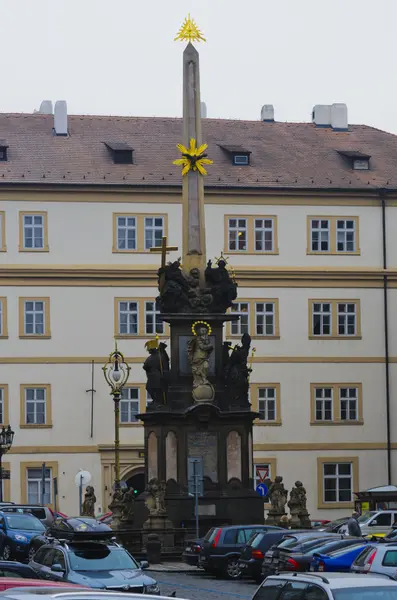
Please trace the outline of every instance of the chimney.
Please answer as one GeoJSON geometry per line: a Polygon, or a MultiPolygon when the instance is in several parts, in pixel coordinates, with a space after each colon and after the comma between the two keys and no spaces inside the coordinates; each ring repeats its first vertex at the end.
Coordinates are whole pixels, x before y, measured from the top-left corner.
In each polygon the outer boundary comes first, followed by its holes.
{"type": "Polygon", "coordinates": [[[274,106],[270,104],[266,104],[268,105],[263,105],[261,111],[261,120],[265,122],[274,122],[274,106]]]}
{"type": "Polygon", "coordinates": [[[54,127],[55,135],[60,136],[68,136],[67,117],[67,104],[65,100],[59,100],[55,102],[54,115],[54,127]]]}
{"type": "Polygon", "coordinates": [[[312,113],[312,122],[318,127],[329,127],[331,124],[331,105],[314,105],[312,113]]]}
{"type": "Polygon", "coordinates": [[[207,119],[207,107],[205,102],[201,102],[200,105],[201,114],[201,118],[205,119],[206,117],[207,119]]]}
{"type": "Polygon", "coordinates": [[[348,130],[348,124],[347,105],[343,103],[335,103],[331,105],[331,125],[334,131],[344,131],[348,130]]]}
{"type": "Polygon", "coordinates": [[[53,105],[51,100],[45,100],[41,102],[40,107],[38,112],[41,114],[44,114],[49,115],[53,114],[53,105]]]}

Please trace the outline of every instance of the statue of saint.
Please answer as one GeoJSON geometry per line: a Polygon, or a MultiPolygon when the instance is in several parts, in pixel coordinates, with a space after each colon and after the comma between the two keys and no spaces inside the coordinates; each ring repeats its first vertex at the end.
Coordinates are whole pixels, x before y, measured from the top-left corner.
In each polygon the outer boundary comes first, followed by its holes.
{"type": "Polygon", "coordinates": [[[212,307],[213,312],[225,312],[228,308],[232,306],[233,301],[237,298],[237,285],[230,276],[226,266],[226,261],[222,258],[217,261],[217,267],[212,267],[212,261],[209,259],[205,273],[205,279],[206,283],[209,287],[213,302],[212,307]]]}
{"type": "Polygon", "coordinates": [[[228,389],[228,395],[232,405],[241,407],[248,406],[249,378],[252,369],[248,365],[248,361],[251,342],[251,338],[248,333],[244,333],[241,339],[241,344],[234,347],[229,357],[229,353],[231,346],[228,342],[224,342],[223,349],[223,363],[225,382],[228,389]]]}
{"type": "Polygon", "coordinates": [[[155,340],[151,340],[145,344],[149,354],[143,366],[147,376],[146,389],[153,401],[153,408],[166,404],[169,376],[169,358],[166,349],[167,345],[161,341],[157,348],[157,339],[155,340]]]}
{"type": "Polygon", "coordinates": [[[165,500],[166,486],[165,482],[160,482],[156,477],[147,484],[146,489],[147,494],[148,492],[148,497],[146,501],[146,506],[148,507],[150,515],[158,516],[159,515],[165,515],[166,511],[165,500]]]}
{"type": "Polygon", "coordinates": [[[86,516],[93,517],[95,516],[95,509],[96,497],[94,492],[94,488],[91,486],[87,486],[84,500],[82,508],[82,516],[86,516]]]}
{"type": "Polygon", "coordinates": [[[288,491],[284,489],[283,478],[280,476],[276,476],[275,481],[271,485],[269,489],[268,494],[271,504],[271,511],[276,514],[285,514],[285,506],[287,501],[288,491]]]}
{"type": "Polygon", "coordinates": [[[196,334],[194,338],[188,342],[187,349],[189,363],[191,366],[193,378],[193,396],[196,401],[211,401],[214,396],[214,390],[212,384],[208,381],[209,358],[214,349],[208,334],[208,325],[199,323],[196,328],[196,334]]]}

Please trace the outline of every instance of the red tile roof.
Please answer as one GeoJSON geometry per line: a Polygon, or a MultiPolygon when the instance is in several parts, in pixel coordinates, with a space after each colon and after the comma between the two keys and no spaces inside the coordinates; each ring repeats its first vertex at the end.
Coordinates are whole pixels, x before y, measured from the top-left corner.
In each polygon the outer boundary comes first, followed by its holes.
{"type": "MultiPolygon", "coordinates": [[[[397,136],[363,125],[350,125],[348,131],[334,131],[330,128],[319,128],[310,123],[291,123],[205,119],[203,123],[203,136],[209,147],[207,151],[214,164],[209,166],[205,182],[207,187],[225,188],[324,188],[369,189],[379,187],[397,188],[397,136]],[[340,154],[341,151],[356,151],[370,156],[370,171],[353,171],[348,159],[340,154]],[[235,166],[231,164],[231,156],[221,146],[241,146],[251,151],[249,166],[235,166]]],[[[53,115],[33,114],[0,114],[0,137],[9,145],[7,162],[0,162],[0,184],[20,183],[100,185],[111,186],[181,186],[180,169],[171,163],[180,154],[174,145],[182,141],[182,119],[164,118],[88,116],[68,116],[69,137],[56,137],[53,133],[53,115]],[[132,165],[114,164],[106,143],[125,144],[134,149],[132,165]]]]}

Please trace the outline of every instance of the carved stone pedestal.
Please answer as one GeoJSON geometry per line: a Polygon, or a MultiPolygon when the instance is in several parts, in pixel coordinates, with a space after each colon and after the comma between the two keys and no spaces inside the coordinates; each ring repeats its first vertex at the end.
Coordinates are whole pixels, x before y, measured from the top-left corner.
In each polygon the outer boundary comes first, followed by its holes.
{"type": "Polygon", "coordinates": [[[268,513],[267,520],[266,518],[265,524],[275,526],[279,526],[277,527],[283,526],[282,519],[282,518],[286,516],[286,512],[278,512],[271,509],[270,509],[268,513]]]}
{"type": "Polygon", "coordinates": [[[148,540],[148,535],[155,532],[161,541],[161,552],[171,552],[175,546],[175,537],[173,524],[167,516],[168,515],[150,515],[146,522],[143,525],[143,545],[146,549],[148,540]]]}

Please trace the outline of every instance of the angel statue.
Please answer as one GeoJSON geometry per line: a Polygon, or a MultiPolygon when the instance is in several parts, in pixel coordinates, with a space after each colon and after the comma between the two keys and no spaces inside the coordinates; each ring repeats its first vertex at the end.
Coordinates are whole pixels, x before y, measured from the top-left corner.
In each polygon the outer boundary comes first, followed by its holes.
{"type": "Polygon", "coordinates": [[[208,323],[204,322],[198,322],[191,327],[194,334],[194,338],[188,342],[187,348],[188,360],[192,370],[193,380],[193,389],[192,393],[193,397],[196,402],[209,402],[213,400],[215,394],[213,386],[208,380],[209,358],[214,349],[209,336],[210,327],[208,323]]]}

